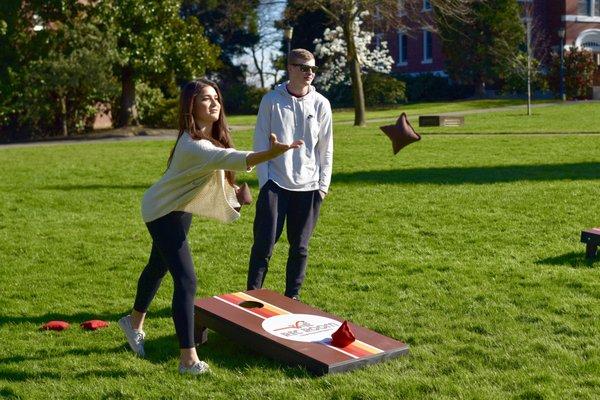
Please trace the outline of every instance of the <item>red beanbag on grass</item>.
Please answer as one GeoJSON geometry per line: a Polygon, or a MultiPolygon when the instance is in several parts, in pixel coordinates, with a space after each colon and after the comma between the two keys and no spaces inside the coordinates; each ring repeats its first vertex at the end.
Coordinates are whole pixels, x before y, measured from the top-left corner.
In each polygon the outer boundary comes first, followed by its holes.
{"type": "Polygon", "coordinates": [[[105,321],[99,320],[90,320],[80,324],[81,327],[86,330],[96,330],[102,328],[108,327],[109,323],[105,321]]]}
{"type": "Polygon", "coordinates": [[[60,331],[68,329],[70,327],[69,323],[68,323],[64,321],[50,321],[46,323],[39,329],[44,330],[51,330],[60,331]]]}
{"type": "Polygon", "coordinates": [[[332,334],[332,340],[331,344],[336,347],[342,348],[347,346],[355,341],[355,337],[353,333],[348,325],[347,321],[344,321],[338,330],[332,334]]]}

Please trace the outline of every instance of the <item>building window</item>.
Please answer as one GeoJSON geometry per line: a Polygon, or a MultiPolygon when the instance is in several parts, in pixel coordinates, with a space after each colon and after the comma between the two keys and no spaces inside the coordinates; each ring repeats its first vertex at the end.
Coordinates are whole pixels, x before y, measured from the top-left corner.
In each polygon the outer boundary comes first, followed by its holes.
{"type": "Polygon", "coordinates": [[[431,63],[433,59],[432,44],[432,32],[427,30],[423,30],[423,58],[422,62],[425,63],[431,63]]]}
{"type": "Polygon", "coordinates": [[[591,16],[592,14],[592,4],[593,0],[578,0],[578,6],[577,11],[578,15],[582,15],[591,16]]]}
{"type": "Polygon", "coordinates": [[[398,65],[407,65],[408,63],[407,53],[408,47],[408,35],[404,32],[398,32],[398,65]]]}
{"type": "Polygon", "coordinates": [[[423,0],[423,11],[427,11],[431,10],[431,4],[430,0],[423,0]]]}
{"type": "Polygon", "coordinates": [[[600,17],[600,0],[595,0],[594,9],[594,16],[599,17],[600,17]]]}

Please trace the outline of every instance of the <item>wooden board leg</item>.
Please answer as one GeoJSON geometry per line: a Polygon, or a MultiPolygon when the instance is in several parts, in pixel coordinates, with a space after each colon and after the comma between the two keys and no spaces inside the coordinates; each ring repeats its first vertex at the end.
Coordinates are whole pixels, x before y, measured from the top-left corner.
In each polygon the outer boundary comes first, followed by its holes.
{"type": "Polygon", "coordinates": [[[194,340],[196,345],[201,345],[206,343],[208,339],[208,329],[205,327],[199,326],[195,326],[194,333],[194,340]]]}
{"type": "Polygon", "coordinates": [[[595,257],[597,253],[597,247],[599,247],[595,244],[589,243],[587,243],[586,248],[586,258],[590,258],[588,259],[595,258],[595,257]]]}

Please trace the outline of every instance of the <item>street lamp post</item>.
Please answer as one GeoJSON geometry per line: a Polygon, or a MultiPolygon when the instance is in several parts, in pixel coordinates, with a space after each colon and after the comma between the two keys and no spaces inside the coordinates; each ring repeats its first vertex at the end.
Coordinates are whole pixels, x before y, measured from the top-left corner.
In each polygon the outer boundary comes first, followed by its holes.
{"type": "Polygon", "coordinates": [[[558,31],[558,35],[560,39],[560,97],[562,101],[566,100],[565,86],[564,67],[564,41],[566,33],[565,28],[561,27],[558,31]]]}
{"type": "Polygon", "coordinates": [[[293,35],[293,27],[288,25],[284,28],[283,34],[284,32],[284,37],[287,43],[287,54],[288,56],[291,50],[291,42],[293,35]]]}

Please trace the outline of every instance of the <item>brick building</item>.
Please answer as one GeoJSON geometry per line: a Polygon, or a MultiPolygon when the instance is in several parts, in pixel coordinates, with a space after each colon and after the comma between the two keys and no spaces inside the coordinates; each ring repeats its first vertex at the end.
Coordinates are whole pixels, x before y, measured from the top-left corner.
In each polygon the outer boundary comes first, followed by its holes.
{"type": "MultiPolygon", "coordinates": [[[[572,46],[584,48],[593,52],[600,67],[600,0],[515,0],[521,4],[524,10],[530,8],[534,30],[535,40],[544,45],[539,47],[538,57],[542,59],[551,51],[558,51],[560,47],[559,29],[565,29],[564,48],[572,46]]],[[[429,0],[422,0],[422,6],[421,11],[424,21],[417,24],[408,20],[401,29],[387,32],[384,36],[388,43],[389,50],[394,60],[394,71],[411,74],[432,73],[444,75],[444,57],[441,39],[437,36],[433,27],[432,8],[429,0]]],[[[594,97],[600,99],[600,68],[596,75],[594,97]]]]}

